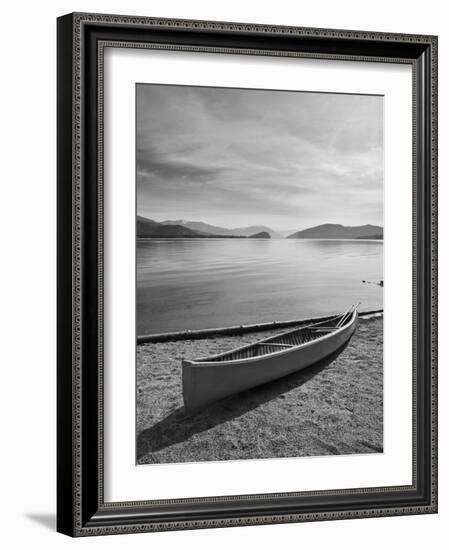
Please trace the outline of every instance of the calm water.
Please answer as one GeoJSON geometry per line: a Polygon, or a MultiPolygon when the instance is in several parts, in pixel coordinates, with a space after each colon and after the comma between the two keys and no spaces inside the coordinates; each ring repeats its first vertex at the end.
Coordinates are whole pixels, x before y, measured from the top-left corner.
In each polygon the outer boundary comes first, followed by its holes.
{"type": "Polygon", "coordinates": [[[341,311],[358,301],[362,301],[361,310],[382,308],[383,289],[377,285],[363,284],[362,280],[378,281],[383,278],[383,243],[378,241],[350,240],[297,240],[283,239],[261,240],[239,239],[151,239],[137,243],[137,334],[144,334],[301,318],[323,315],[341,311]]]}

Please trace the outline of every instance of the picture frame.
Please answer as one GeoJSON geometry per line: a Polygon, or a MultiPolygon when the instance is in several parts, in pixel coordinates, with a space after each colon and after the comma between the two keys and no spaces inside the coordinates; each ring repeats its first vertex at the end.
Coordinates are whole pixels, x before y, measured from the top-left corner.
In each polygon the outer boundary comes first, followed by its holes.
{"type": "Polygon", "coordinates": [[[82,536],[235,526],[432,513],[437,513],[437,37],[431,36],[171,19],[116,15],[74,13],[58,18],[57,98],[58,122],[58,203],[58,261],[58,351],[57,531],[72,536],[82,536]],[[103,313],[104,309],[103,218],[103,135],[104,49],[106,45],[121,48],[157,48],[167,50],[217,52],[227,56],[237,55],[295,57],[348,61],[407,64],[412,67],[413,182],[413,296],[412,424],[412,484],[404,485],[225,496],[210,495],[198,498],[153,499],[150,489],[147,500],[106,502],[104,498],[104,396],[103,313]]]}

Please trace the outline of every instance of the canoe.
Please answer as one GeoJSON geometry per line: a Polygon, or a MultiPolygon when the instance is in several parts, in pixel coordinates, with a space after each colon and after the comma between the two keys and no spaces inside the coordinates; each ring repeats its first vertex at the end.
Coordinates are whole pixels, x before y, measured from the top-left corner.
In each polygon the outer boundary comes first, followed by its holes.
{"type": "Polygon", "coordinates": [[[221,399],[301,370],[314,364],[328,356],[340,348],[349,340],[356,329],[358,319],[357,306],[352,306],[347,312],[320,322],[291,330],[275,336],[216,355],[192,360],[182,360],[182,371],[183,395],[185,413],[189,414],[221,399]]]}

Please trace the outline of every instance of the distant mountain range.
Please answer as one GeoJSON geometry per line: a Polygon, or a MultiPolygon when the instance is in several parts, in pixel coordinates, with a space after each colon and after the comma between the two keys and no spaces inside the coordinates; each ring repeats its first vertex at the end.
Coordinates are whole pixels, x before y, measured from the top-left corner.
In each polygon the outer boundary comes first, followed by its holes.
{"type": "Polygon", "coordinates": [[[256,225],[245,227],[240,227],[231,229],[208,224],[203,222],[183,220],[166,220],[159,223],[165,225],[179,225],[201,233],[224,236],[240,236],[246,237],[263,232],[267,232],[271,238],[282,238],[282,235],[278,232],[268,227],[256,225]]]}
{"type": "MultiPolygon", "coordinates": [[[[137,215],[137,237],[142,238],[256,238],[260,239],[283,238],[282,232],[275,231],[265,226],[252,226],[230,229],[199,222],[180,220],[168,220],[159,222],[137,215]]],[[[340,224],[324,224],[293,233],[285,237],[291,239],[369,239],[383,240],[383,228],[375,225],[349,226],[344,226],[340,224]]]]}
{"type": "Polygon", "coordinates": [[[249,236],[246,238],[263,239],[269,239],[271,238],[270,234],[266,231],[263,231],[249,236]]]}
{"type": "Polygon", "coordinates": [[[340,224],[323,224],[294,233],[286,237],[290,239],[372,239],[383,240],[383,227],[368,224],[360,226],[344,226],[340,224]]]}
{"type": "MultiPolygon", "coordinates": [[[[138,238],[265,238],[271,238],[269,231],[262,231],[256,232],[252,231],[247,231],[246,235],[240,234],[234,234],[229,230],[213,226],[200,222],[183,222],[183,220],[158,222],[141,216],[137,216],[136,233],[138,238]],[[218,232],[207,231],[208,228],[213,228],[218,232]],[[195,225],[195,229],[186,224],[195,225]]],[[[247,230],[251,228],[244,228],[247,230]]]]}
{"type": "MultiPolygon", "coordinates": [[[[258,233],[267,233],[269,236],[269,238],[282,238],[282,235],[278,232],[268,227],[264,226],[251,226],[247,227],[242,227],[233,229],[232,232],[237,235],[248,236],[254,237],[258,233]]],[[[262,237],[265,238],[267,237],[262,237]]]]}
{"type": "Polygon", "coordinates": [[[180,225],[167,225],[158,223],[153,220],[138,216],[137,219],[137,226],[136,231],[137,237],[146,238],[161,238],[165,237],[176,238],[189,238],[201,236],[199,233],[180,225]]]}

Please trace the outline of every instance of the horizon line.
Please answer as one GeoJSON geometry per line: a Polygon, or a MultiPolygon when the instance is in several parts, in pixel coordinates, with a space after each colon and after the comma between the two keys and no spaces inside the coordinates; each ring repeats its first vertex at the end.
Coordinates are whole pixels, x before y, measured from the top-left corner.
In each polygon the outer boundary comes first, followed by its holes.
{"type": "MultiPolygon", "coordinates": [[[[173,222],[178,220],[186,223],[205,223],[203,224],[219,227],[223,229],[232,230],[249,227],[256,226],[263,226],[274,231],[290,231],[293,229],[276,229],[270,226],[265,223],[251,223],[247,225],[235,226],[229,227],[225,225],[217,223],[205,222],[202,220],[196,220],[181,218],[175,219],[171,218],[167,218],[160,221],[156,220],[154,217],[150,217],[137,213],[135,217],[141,217],[155,222],[161,224],[165,221],[173,222]]],[[[346,225],[342,223],[332,222],[323,222],[315,225],[306,227],[308,229],[325,225],[338,225],[349,228],[365,226],[370,225],[378,227],[384,229],[384,226],[382,225],[371,223],[364,223],[357,225],[346,225]]],[[[301,231],[301,229],[297,230],[292,231],[301,231]]]]}

